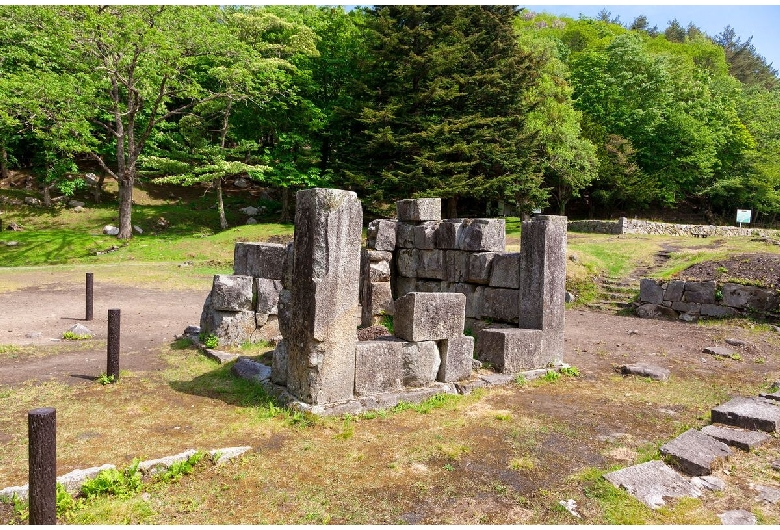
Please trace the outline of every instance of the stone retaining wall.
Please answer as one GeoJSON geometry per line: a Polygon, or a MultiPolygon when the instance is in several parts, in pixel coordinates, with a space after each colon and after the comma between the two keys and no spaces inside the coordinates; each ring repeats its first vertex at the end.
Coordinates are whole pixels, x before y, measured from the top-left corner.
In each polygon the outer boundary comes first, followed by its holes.
{"type": "Polygon", "coordinates": [[[631,219],[622,217],[615,221],[592,220],[568,221],[568,230],[578,232],[614,234],[634,234],[709,237],[708,236],[732,237],[739,236],[765,236],[777,235],[775,230],[744,228],[729,226],[701,225],[677,224],[631,219]]]}
{"type": "Polygon", "coordinates": [[[694,321],[701,317],[727,317],[753,313],[775,316],[780,308],[780,298],[777,290],[744,285],[729,282],[721,283],[713,281],[685,281],[681,280],[661,281],[653,279],[641,279],[640,284],[640,305],[636,310],[637,315],[644,318],[656,318],[679,319],[687,321],[694,321]]]}

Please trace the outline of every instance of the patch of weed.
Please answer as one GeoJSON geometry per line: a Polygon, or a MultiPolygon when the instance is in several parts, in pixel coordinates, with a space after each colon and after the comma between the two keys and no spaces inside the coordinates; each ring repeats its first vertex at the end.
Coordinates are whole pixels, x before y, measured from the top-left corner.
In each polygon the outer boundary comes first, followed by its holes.
{"type": "Polygon", "coordinates": [[[105,373],[102,373],[96,380],[99,384],[104,385],[112,384],[116,382],[116,379],[114,375],[109,375],[105,373]]]}
{"type": "Polygon", "coordinates": [[[565,375],[571,377],[576,377],[580,375],[579,371],[576,367],[572,366],[568,366],[570,367],[564,367],[560,369],[560,374],[565,375]]]}
{"type": "Polygon", "coordinates": [[[205,453],[199,451],[186,459],[172,464],[163,472],[157,475],[157,480],[164,483],[177,482],[182,476],[192,474],[194,467],[204,458],[205,453]]]}
{"type": "Polygon", "coordinates": [[[87,334],[78,334],[71,331],[67,331],[63,333],[62,339],[66,340],[70,340],[75,341],[91,339],[93,335],[87,334]]]}
{"type": "Polygon", "coordinates": [[[527,379],[526,378],[523,374],[518,374],[514,379],[514,384],[515,384],[522,387],[527,385],[528,383],[527,379]]]}
{"type": "Polygon", "coordinates": [[[394,324],[393,315],[390,315],[383,312],[380,316],[380,324],[386,328],[392,336],[394,333],[394,324]]]}
{"type": "Polygon", "coordinates": [[[550,383],[556,382],[560,377],[560,373],[554,370],[547,370],[546,374],[540,380],[550,383]]]}
{"type": "Polygon", "coordinates": [[[95,478],[86,481],[81,488],[81,493],[88,499],[95,497],[106,495],[111,495],[122,498],[126,498],[136,494],[142,489],[142,476],[138,468],[139,460],[135,459],[132,464],[122,471],[115,469],[109,469],[101,471],[95,478]]]}
{"type": "Polygon", "coordinates": [[[217,348],[219,345],[219,340],[217,336],[212,333],[201,332],[199,336],[200,341],[206,348],[213,349],[217,348]]]}
{"type": "Polygon", "coordinates": [[[514,458],[510,461],[508,467],[513,470],[518,471],[529,471],[534,469],[535,465],[534,460],[530,457],[525,456],[514,458]]]}

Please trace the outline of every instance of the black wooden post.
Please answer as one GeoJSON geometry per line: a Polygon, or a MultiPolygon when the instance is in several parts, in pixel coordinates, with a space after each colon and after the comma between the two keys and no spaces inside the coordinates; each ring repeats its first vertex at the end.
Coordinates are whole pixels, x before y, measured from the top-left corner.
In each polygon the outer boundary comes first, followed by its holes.
{"type": "Polygon", "coordinates": [[[29,456],[28,460],[29,472],[29,525],[56,525],[56,410],[52,408],[38,408],[28,412],[28,432],[29,456]]]}
{"type": "Polygon", "coordinates": [[[108,309],[108,334],[107,357],[107,376],[113,377],[113,383],[119,380],[119,361],[120,339],[120,323],[121,313],[120,309],[108,309]]]}
{"type": "Polygon", "coordinates": [[[93,321],[93,283],[94,273],[86,273],[86,321],[93,321]]]}

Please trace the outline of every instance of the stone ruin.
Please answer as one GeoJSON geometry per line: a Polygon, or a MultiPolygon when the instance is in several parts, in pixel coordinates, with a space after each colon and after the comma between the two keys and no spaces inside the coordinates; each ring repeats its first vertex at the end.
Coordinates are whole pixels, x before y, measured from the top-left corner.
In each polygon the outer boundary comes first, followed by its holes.
{"type": "Polygon", "coordinates": [[[520,253],[505,253],[505,224],[503,219],[441,219],[441,199],[400,200],[397,204],[397,219],[381,219],[369,223],[367,248],[362,249],[362,208],[355,192],[329,189],[311,189],[297,192],[294,242],[288,245],[260,243],[236,243],[233,275],[216,275],[201,317],[201,330],[218,336],[222,344],[264,339],[276,342],[271,368],[256,378],[280,401],[318,414],[339,414],[391,407],[401,401],[418,402],[441,392],[453,393],[478,386],[483,362],[509,377],[530,370],[563,366],[566,217],[541,215],[523,223],[520,253]],[[358,326],[371,326],[384,315],[393,315],[394,334],[371,340],[358,340],[358,326]]]}

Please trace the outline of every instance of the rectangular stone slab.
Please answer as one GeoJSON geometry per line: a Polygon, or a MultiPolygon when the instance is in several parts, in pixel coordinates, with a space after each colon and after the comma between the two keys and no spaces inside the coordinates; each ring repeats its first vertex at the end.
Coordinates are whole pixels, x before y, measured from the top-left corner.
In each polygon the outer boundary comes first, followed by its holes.
{"type": "Polygon", "coordinates": [[[441,198],[421,198],[419,199],[405,199],[396,202],[397,216],[399,221],[413,222],[428,221],[439,221],[442,219],[441,214],[441,198]]]}
{"type": "Polygon", "coordinates": [[[665,498],[697,497],[701,496],[701,490],[692,484],[690,480],[686,478],[664,463],[658,460],[648,462],[605,474],[604,478],[615,486],[625,490],[651,509],[656,509],[665,505],[665,498]]]}
{"type": "Polygon", "coordinates": [[[441,362],[438,373],[437,380],[445,383],[458,381],[467,378],[471,375],[472,367],[472,361],[474,349],[474,338],[469,336],[459,336],[438,342],[441,358],[441,362]]]}
{"type": "Polygon", "coordinates": [[[749,451],[756,447],[773,439],[772,436],[760,431],[746,430],[729,427],[712,425],[702,427],[701,432],[718,440],[730,446],[736,447],[744,451],[749,451]]]}
{"type": "Polygon", "coordinates": [[[543,332],[539,330],[523,330],[515,328],[507,329],[483,329],[478,333],[476,345],[477,349],[477,359],[491,363],[499,372],[512,374],[525,370],[543,367],[549,363],[541,350],[543,332]]]}
{"type": "Polygon", "coordinates": [[[360,341],[356,344],[355,371],[355,395],[359,396],[398,391],[402,389],[402,380],[404,375],[403,364],[403,353],[402,346],[406,343],[394,338],[387,340],[360,341]]]}
{"type": "Polygon", "coordinates": [[[411,292],[395,301],[394,330],[396,336],[408,341],[416,341],[442,340],[462,335],[465,322],[465,309],[466,299],[465,295],[458,293],[433,293],[411,292]]]}
{"type": "Polygon", "coordinates": [[[265,278],[278,280],[282,280],[284,275],[284,266],[287,249],[287,245],[270,243],[237,242],[234,247],[234,274],[265,278]]]}
{"type": "Polygon", "coordinates": [[[679,469],[688,475],[695,476],[709,475],[730,455],[731,451],[727,445],[695,429],[690,429],[674,439],[660,447],[661,454],[672,458],[679,469]]]}
{"type": "Polygon", "coordinates": [[[397,222],[395,220],[381,219],[377,219],[370,222],[367,228],[367,247],[379,251],[393,251],[396,247],[396,226],[397,222]]]}
{"type": "Polygon", "coordinates": [[[780,408],[770,400],[760,398],[742,397],[736,397],[725,403],[712,409],[711,414],[712,422],[753,430],[761,430],[767,432],[776,432],[780,423],[780,408]]]}

